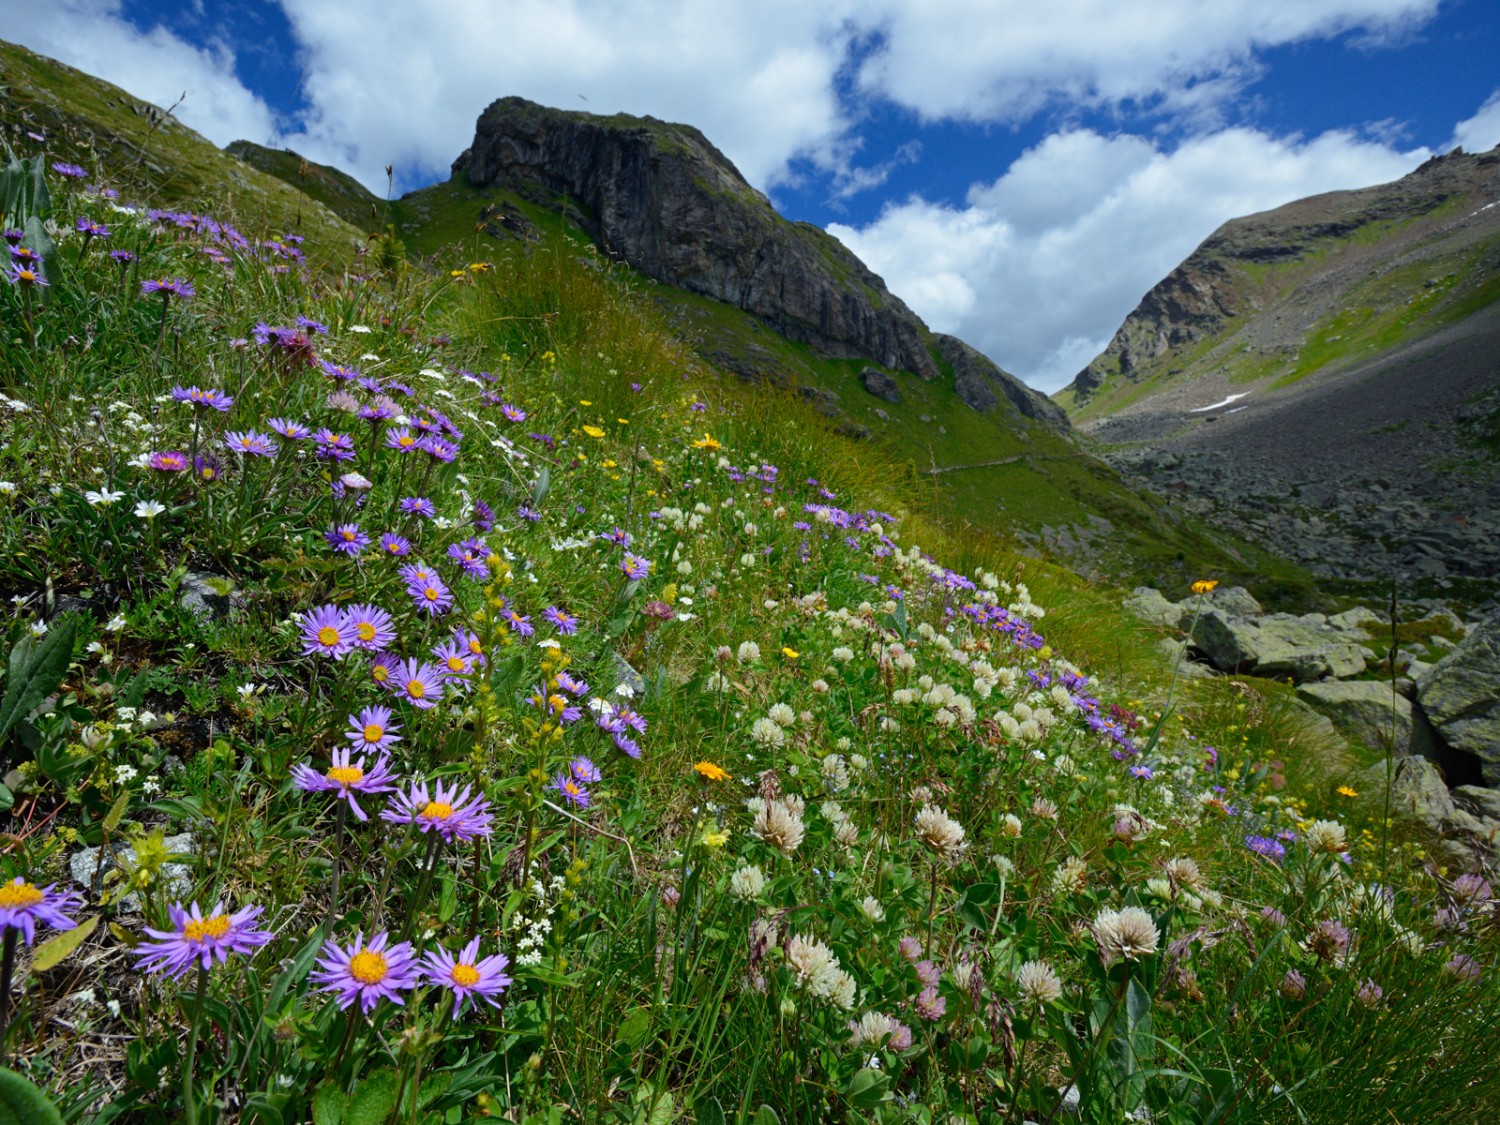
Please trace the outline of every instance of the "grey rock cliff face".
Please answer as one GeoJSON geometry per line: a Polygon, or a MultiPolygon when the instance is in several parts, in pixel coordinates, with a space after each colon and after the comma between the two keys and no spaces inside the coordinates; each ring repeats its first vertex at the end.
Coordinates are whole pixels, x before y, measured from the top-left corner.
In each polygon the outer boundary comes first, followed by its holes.
{"type": "Polygon", "coordinates": [[[574,203],[581,223],[603,250],[653,278],[736,305],[760,318],[781,334],[837,356],[864,357],[929,378],[936,374],[921,321],[836,239],[814,226],[786,222],[697,129],[647,118],[609,117],[555,110],[515,97],[497,100],[480,115],[473,144],[456,166],[473,186],[506,186],[549,204],[561,196],[574,203]]]}

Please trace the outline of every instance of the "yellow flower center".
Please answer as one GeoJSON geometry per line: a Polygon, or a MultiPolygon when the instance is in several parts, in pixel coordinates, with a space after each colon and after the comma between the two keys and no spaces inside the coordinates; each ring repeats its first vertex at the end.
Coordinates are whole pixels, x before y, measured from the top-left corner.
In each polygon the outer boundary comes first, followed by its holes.
{"type": "Polygon", "coordinates": [[[343,540],[347,542],[353,542],[356,538],[356,533],[351,529],[343,529],[340,533],[343,540]]]}
{"type": "Polygon", "coordinates": [[[449,656],[445,662],[446,666],[451,672],[460,673],[466,671],[465,663],[461,657],[455,656],[449,656]]]}
{"type": "Polygon", "coordinates": [[[416,444],[416,439],[409,434],[405,435],[401,435],[398,439],[399,445],[403,447],[409,447],[416,444]]]}
{"type": "Polygon", "coordinates": [[[364,642],[371,642],[374,640],[376,633],[375,627],[370,623],[366,622],[360,622],[356,627],[356,632],[359,639],[364,642]]]}
{"type": "Polygon", "coordinates": [[[379,683],[386,683],[389,679],[389,669],[384,665],[376,665],[371,669],[372,678],[379,683]]]}
{"type": "Polygon", "coordinates": [[[325,775],[328,780],[344,786],[349,786],[359,783],[364,777],[363,768],[351,766],[330,768],[325,775]]]}
{"type": "Polygon", "coordinates": [[[431,587],[426,587],[423,592],[425,599],[431,602],[437,601],[440,595],[436,589],[431,587]]]}
{"type": "Polygon", "coordinates": [[[327,647],[335,647],[340,641],[341,637],[338,628],[326,625],[319,629],[317,635],[317,639],[320,644],[327,647]]]}
{"type": "Polygon", "coordinates": [[[480,974],[475,967],[465,964],[456,964],[453,969],[450,976],[454,984],[464,987],[472,987],[480,981],[480,974]]]}
{"type": "Polygon", "coordinates": [[[41,890],[28,882],[20,881],[0,885],[0,909],[13,909],[30,907],[42,902],[45,896],[41,890]]]}
{"type": "Polygon", "coordinates": [[[475,655],[482,655],[482,644],[477,638],[469,640],[468,645],[469,651],[475,655]]]}
{"type": "Polygon", "coordinates": [[[422,819],[435,820],[445,820],[453,816],[453,809],[451,805],[445,802],[430,801],[419,815],[422,819]]]}
{"type": "Polygon", "coordinates": [[[380,953],[368,950],[362,950],[351,957],[348,965],[350,976],[361,984],[372,985],[381,983],[387,974],[388,966],[385,957],[380,953]]]}
{"type": "Polygon", "coordinates": [[[411,698],[420,699],[424,697],[426,692],[424,683],[419,679],[411,679],[406,686],[407,693],[411,698]]]}
{"type": "Polygon", "coordinates": [[[204,920],[189,920],[183,927],[183,938],[188,941],[201,944],[205,938],[222,939],[230,928],[230,920],[228,916],[216,915],[204,920]]]}
{"type": "Polygon", "coordinates": [[[385,734],[384,728],[371,722],[363,727],[362,735],[365,741],[371,743],[378,743],[384,738],[385,734]]]}

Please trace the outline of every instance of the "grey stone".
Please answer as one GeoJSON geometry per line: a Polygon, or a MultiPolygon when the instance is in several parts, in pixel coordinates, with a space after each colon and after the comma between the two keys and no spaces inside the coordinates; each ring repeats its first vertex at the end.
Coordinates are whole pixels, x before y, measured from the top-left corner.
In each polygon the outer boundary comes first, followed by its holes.
{"type": "Polygon", "coordinates": [[[1192,626],[1192,641],[1208,658],[1215,668],[1225,672],[1247,671],[1257,663],[1260,657],[1259,630],[1251,623],[1236,619],[1218,610],[1209,609],[1198,615],[1192,626]]]}
{"type": "Polygon", "coordinates": [[[1169,637],[1163,637],[1158,641],[1157,649],[1177,670],[1177,674],[1186,678],[1197,678],[1210,677],[1215,674],[1211,668],[1190,658],[1187,652],[1188,644],[1185,640],[1180,640],[1169,637]]]}
{"type": "MultiPolygon", "coordinates": [[[[69,857],[70,872],[75,883],[88,889],[92,898],[97,898],[103,890],[103,877],[118,866],[117,857],[129,866],[135,863],[135,853],[132,847],[111,845],[100,864],[100,848],[83,848],[69,857]]],[[[181,900],[191,894],[193,884],[191,867],[179,862],[167,862],[160,869],[161,881],[160,886],[164,893],[181,900]]],[[[185,832],[165,838],[164,845],[169,853],[190,856],[194,854],[194,841],[191,833],[185,832]]],[[[137,913],[142,907],[138,895],[133,892],[118,900],[117,907],[123,913],[137,913]]]]}
{"type": "Polygon", "coordinates": [[[620,697],[617,689],[621,686],[627,687],[636,699],[645,694],[647,685],[643,676],[627,661],[617,653],[610,653],[610,676],[614,683],[611,693],[612,700],[620,697]]]}
{"type": "Polygon", "coordinates": [[[1387,629],[1388,625],[1380,615],[1364,606],[1357,606],[1329,617],[1328,623],[1342,630],[1356,630],[1371,634],[1387,629]]]}
{"type": "Polygon", "coordinates": [[[1155,588],[1142,586],[1135,589],[1123,602],[1123,606],[1130,614],[1151,625],[1175,629],[1181,628],[1185,622],[1185,614],[1182,606],[1169,601],[1155,588]]]}
{"type": "Polygon", "coordinates": [[[1424,757],[1407,756],[1376,764],[1362,772],[1361,794],[1372,801],[1381,803],[1388,778],[1390,782],[1390,810],[1393,817],[1409,822],[1415,822],[1435,833],[1443,832],[1445,820],[1455,811],[1454,803],[1438,767],[1424,757]]]}
{"type": "MultiPolygon", "coordinates": [[[[1231,616],[1242,617],[1257,617],[1264,613],[1262,605],[1242,586],[1217,588],[1208,594],[1202,596],[1202,605],[1205,611],[1212,609],[1231,616]]],[[[1190,613],[1196,612],[1199,605],[1199,596],[1195,595],[1181,600],[1178,604],[1190,613]]]]}
{"type": "Polygon", "coordinates": [[[1500,790],[1480,786],[1464,785],[1452,790],[1455,801],[1467,808],[1476,815],[1495,820],[1500,822],[1500,790]]]}
{"type": "Polygon", "coordinates": [[[1486,618],[1425,674],[1418,676],[1418,702],[1434,730],[1447,746],[1477,758],[1486,784],[1500,785],[1500,613],[1486,618]]]}
{"type": "Polygon", "coordinates": [[[233,580],[225,576],[203,571],[189,571],[183,577],[179,585],[179,606],[201,621],[211,621],[222,617],[243,600],[233,580]]]}
{"type": "Polygon", "coordinates": [[[1392,692],[1391,684],[1372,681],[1325,681],[1316,683],[1303,683],[1297,690],[1299,696],[1332,719],[1340,729],[1367,746],[1400,754],[1410,745],[1412,728],[1410,700],[1392,692]],[[1394,735],[1391,729],[1394,711],[1394,735]]]}
{"type": "Polygon", "coordinates": [[[878,368],[866,367],[858,374],[865,390],[876,397],[893,404],[901,402],[899,387],[894,377],[878,368]]]}

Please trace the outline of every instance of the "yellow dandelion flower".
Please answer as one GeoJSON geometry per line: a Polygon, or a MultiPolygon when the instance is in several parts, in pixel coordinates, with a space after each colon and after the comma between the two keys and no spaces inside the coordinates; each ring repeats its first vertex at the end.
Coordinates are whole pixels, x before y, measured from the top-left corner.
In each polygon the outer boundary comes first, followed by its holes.
{"type": "Polygon", "coordinates": [[[1340,795],[1349,798],[1353,798],[1358,796],[1358,792],[1350,786],[1345,785],[1341,785],[1334,791],[1340,795]]]}
{"type": "Polygon", "coordinates": [[[579,400],[579,405],[581,406],[588,407],[593,405],[592,400],[579,400]]]}
{"type": "Polygon", "coordinates": [[[591,425],[586,425],[581,428],[585,434],[596,439],[601,438],[605,436],[605,430],[597,426],[591,425]]]}
{"type": "Polygon", "coordinates": [[[784,647],[781,649],[782,655],[788,659],[794,660],[799,658],[800,653],[789,647],[784,647]]]}
{"type": "Polygon", "coordinates": [[[696,763],[693,768],[707,781],[723,781],[730,779],[730,774],[721,767],[707,760],[703,760],[696,763]]]}
{"type": "Polygon", "coordinates": [[[468,268],[471,273],[482,273],[487,272],[492,268],[489,262],[473,262],[469,264],[468,268]]]}
{"type": "Polygon", "coordinates": [[[717,450],[721,448],[721,443],[706,433],[702,438],[691,443],[693,448],[709,450],[717,450]]]}
{"type": "Polygon", "coordinates": [[[1200,595],[1209,593],[1216,588],[1218,584],[1218,580],[1205,580],[1194,581],[1191,586],[1191,593],[1200,595]]]}

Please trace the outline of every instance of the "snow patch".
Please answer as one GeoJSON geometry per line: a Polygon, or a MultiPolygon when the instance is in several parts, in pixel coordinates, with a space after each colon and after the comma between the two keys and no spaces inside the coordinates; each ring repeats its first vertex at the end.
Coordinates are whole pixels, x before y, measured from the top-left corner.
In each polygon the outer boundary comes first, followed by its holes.
{"type": "Polygon", "coordinates": [[[1250,392],[1243,392],[1245,393],[1232,394],[1221,401],[1204,407],[1198,408],[1188,411],[1190,413],[1199,413],[1214,410],[1231,404],[1242,398],[1248,397],[1250,392]]]}

